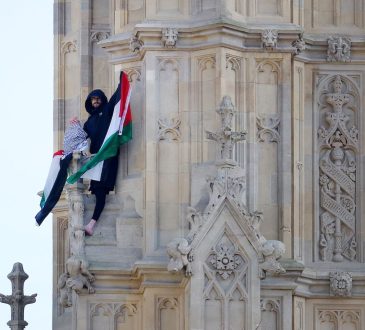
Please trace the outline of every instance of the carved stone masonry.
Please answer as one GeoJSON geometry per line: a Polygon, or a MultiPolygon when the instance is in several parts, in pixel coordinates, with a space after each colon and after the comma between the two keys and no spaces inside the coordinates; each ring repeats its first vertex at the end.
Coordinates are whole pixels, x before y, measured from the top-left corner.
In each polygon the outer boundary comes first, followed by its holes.
{"type": "MultiPolygon", "coordinates": [[[[187,238],[192,243],[200,229],[208,220],[210,216],[223,200],[228,199],[236,206],[242,215],[244,220],[248,225],[253,236],[258,240],[261,247],[259,252],[262,254],[262,262],[260,265],[261,270],[270,275],[284,273],[285,271],[277,260],[285,253],[285,246],[282,242],[273,240],[266,240],[259,231],[259,226],[262,220],[262,214],[259,212],[249,212],[243,201],[243,193],[246,188],[246,184],[245,177],[242,170],[232,158],[232,147],[238,141],[245,139],[246,132],[232,132],[232,121],[234,112],[234,108],[231,99],[227,96],[225,96],[218,111],[221,116],[221,130],[215,133],[207,132],[207,137],[219,143],[221,151],[221,158],[216,162],[217,170],[217,176],[207,178],[207,182],[209,187],[209,202],[204,211],[200,214],[194,207],[189,207],[187,211],[187,220],[189,223],[189,232],[187,238]]],[[[223,279],[230,275],[231,271],[238,267],[240,261],[231,250],[222,245],[220,245],[211,256],[208,263],[216,268],[223,279]]]]}
{"type": "MultiPolygon", "coordinates": [[[[84,186],[78,182],[71,185],[66,185],[66,189],[69,205],[69,225],[70,257],[66,262],[66,272],[60,275],[58,285],[60,292],[60,297],[59,301],[62,306],[67,307],[72,306],[72,292],[80,293],[85,286],[90,294],[96,292],[90,283],[94,281],[94,276],[88,271],[88,263],[85,254],[85,243],[84,239],[85,235],[83,221],[84,209],[83,196],[84,186]]],[[[72,171],[75,172],[79,166],[80,154],[79,152],[74,152],[71,167],[72,171]]]]}
{"type": "Polygon", "coordinates": [[[330,275],[330,295],[333,296],[351,296],[352,282],[352,276],[350,273],[346,272],[331,272],[330,275]]]}
{"type": "Polygon", "coordinates": [[[180,132],[180,128],[181,120],[178,118],[173,118],[169,120],[165,118],[163,119],[159,119],[158,122],[159,130],[158,134],[159,140],[166,140],[179,141],[181,136],[180,132]]]}
{"type": "Polygon", "coordinates": [[[298,39],[295,40],[292,44],[292,45],[295,49],[295,54],[297,55],[304,51],[306,48],[306,44],[303,38],[303,33],[301,33],[300,35],[299,33],[298,39]]]}
{"type": "Polygon", "coordinates": [[[230,247],[224,243],[220,243],[213,251],[208,258],[208,263],[213,267],[223,280],[225,280],[238,268],[245,262],[242,257],[234,246],[230,247]]]}
{"type": "Polygon", "coordinates": [[[278,261],[284,254],[286,249],[284,244],[280,241],[274,240],[266,240],[262,235],[261,240],[262,245],[261,252],[264,258],[264,261],[260,263],[260,268],[264,271],[269,275],[283,274],[287,271],[283,268],[278,261]]]}
{"type": "Polygon", "coordinates": [[[100,41],[108,39],[110,36],[110,31],[104,31],[94,30],[96,31],[91,31],[90,38],[91,42],[100,42],[100,41]]]}
{"type": "Polygon", "coordinates": [[[219,159],[223,161],[228,160],[232,163],[232,153],[234,144],[239,141],[245,140],[246,132],[233,132],[233,127],[232,122],[233,116],[235,112],[233,104],[231,98],[228,96],[224,96],[221,103],[219,108],[217,111],[221,117],[221,130],[215,133],[206,131],[207,137],[208,139],[213,140],[219,143],[220,147],[220,155],[219,159]]]}
{"type": "Polygon", "coordinates": [[[266,30],[264,30],[261,35],[261,39],[263,48],[267,50],[272,50],[276,48],[277,46],[278,37],[278,33],[276,30],[268,29],[266,30]]]}
{"type": "Polygon", "coordinates": [[[356,156],[358,149],[358,130],[354,125],[356,121],[353,102],[354,98],[353,93],[347,93],[348,87],[340,76],[336,75],[325,88],[320,100],[324,109],[332,108],[333,111],[326,111],[323,122],[318,131],[318,138],[320,151],[319,168],[320,204],[322,211],[320,215],[320,258],[324,261],[343,261],[344,257],[350,260],[355,259],[357,243],[355,237],[356,182],[356,156]]]}
{"type": "Polygon", "coordinates": [[[331,62],[335,61],[342,62],[348,62],[350,61],[351,51],[351,39],[346,37],[330,37],[328,40],[327,61],[331,62]]]}
{"type": "Polygon", "coordinates": [[[7,324],[11,330],[23,330],[28,324],[24,319],[24,309],[27,304],[35,303],[37,294],[34,294],[30,296],[24,296],[24,282],[28,279],[28,275],[24,272],[23,267],[21,263],[15,263],[13,267],[12,272],[6,277],[11,281],[12,285],[12,295],[6,296],[0,293],[0,302],[10,305],[11,309],[11,320],[7,324]]]}
{"type": "Polygon", "coordinates": [[[266,140],[269,142],[279,142],[280,140],[279,127],[280,123],[280,119],[278,114],[261,114],[257,116],[256,120],[258,128],[257,137],[258,141],[261,142],[265,142],[266,140]]]}
{"type": "Polygon", "coordinates": [[[175,28],[166,28],[162,29],[162,38],[161,40],[164,47],[169,48],[175,48],[178,37],[178,30],[175,28]]]}
{"type": "Polygon", "coordinates": [[[143,46],[143,42],[136,36],[133,36],[130,38],[129,47],[130,51],[134,53],[139,53],[143,46]]]}
{"type": "Polygon", "coordinates": [[[168,243],[166,251],[170,259],[167,267],[168,271],[173,272],[178,272],[185,268],[185,276],[192,276],[191,263],[192,259],[192,255],[190,255],[191,250],[191,246],[190,246],[188,241],[184,238],[177,238],[168,243]]]}

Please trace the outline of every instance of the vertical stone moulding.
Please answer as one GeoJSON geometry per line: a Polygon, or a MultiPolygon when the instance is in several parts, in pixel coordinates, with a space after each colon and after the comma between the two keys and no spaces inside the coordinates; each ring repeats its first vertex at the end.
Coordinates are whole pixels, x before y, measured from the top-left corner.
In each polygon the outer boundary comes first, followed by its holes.
{"type": "Polygon", "coordinates": [[[159,111],[158,128],[157,161],[158,190],[157,195],[158,200],[157,211],[157,219],[158,223],[157,230],[157,248],[164,248],[170,240],[179,235],[180,225],[180,210],[179,203],[180,199],[179,186],[180,140],[180,127],[181,121],[179,117],[179,94],[180,80],[179,65],[177,59],[160,59],[158,71],[158,107],[159,111]]]}
{"type": "Polygon", "coordinates": [[[270,214],[271,222],[263,224],[262,229],[263,235],[271,239],[279,239],[280,235],[280,216],[279,211],[280,199],[281,163],[280,130],[281,104],[282,104],[280,87],[281,73],[281,67],[280,62],[265,59],[263,60],[258,60],[256,70],[256,82],[255,101],[257,132],[257,146],[258,160],[257,181],[259,194],[258,199],[258,209],[262,210],[263,214],[270,214]]]}

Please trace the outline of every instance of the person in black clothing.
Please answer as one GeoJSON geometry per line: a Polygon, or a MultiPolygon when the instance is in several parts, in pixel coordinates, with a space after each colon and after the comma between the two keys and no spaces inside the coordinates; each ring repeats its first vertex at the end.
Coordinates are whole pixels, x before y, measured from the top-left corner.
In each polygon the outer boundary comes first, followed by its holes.
{"type": "MultiPolygon", "coordinates": [[[[98,152],[102,145],[105,137],[107,133],[114,109],[108,104],[113,104],[112,101],[116,94],[113,95],[109,103],[103,91],[98,89],[91,92],[88,96],[85,102],[86,111],[89,113],[89,117],[85,123],[83,128],[90,140],[90,153],[94,154],[98,152]]],[[[93,235],[94,228],[105,206],[106,195],[113,190],[115,185],[118,167],[118,155],[114,156],[114,157],[104,160],[100,181],[91,180],[89,189],[95,196],[96,203],[92,218],[89,223],[85,227],[85,233],[90,236],[93,235]]],[[[77,118],[73,118],[71,121],[77,121],[77,118]]]]}

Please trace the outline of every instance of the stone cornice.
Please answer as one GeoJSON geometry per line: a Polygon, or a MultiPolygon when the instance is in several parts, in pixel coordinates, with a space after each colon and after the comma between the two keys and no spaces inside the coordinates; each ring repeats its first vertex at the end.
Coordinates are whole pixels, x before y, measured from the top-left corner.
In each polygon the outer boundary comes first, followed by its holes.
{"type": "Polygon", "coordinates": [[[111,54],[111,63],[119,63],[142,60],[146,51],[163,50],[193,51],[218,47],[226,47],[234,50],[248,52],[287,53],[295,55],[295,60],[307,63],[342,63],[342,62],[327,62],[328,39],[332,37],[349,37],[351,41],[351,56],[350,63],[362,65],[365,61],[365,42],[363,37],[357,35],[352,36],[336,34],[303,34],[302,39],[305,43],[304,49],[298,53],[297,48],[293,45],[303,31],[300,26],[293,24],[277,24],[267,25],[239,22],[227,19],[213,19],[205,21],[195,21],[173,22],[156,21],[137,24],[132,31],[114,35],[106,40],[102,40],[98,44],[111,54]],[[178,36],[175,47],[166,48],[161,40],[162,36],[162,30],[168,28],[177,29],[178,36]],[[277,42],[274,47],[265,47],[262,37],[263,33],[269,30],[278,34],[277,42]],[[131,46],[131,38],[133,38],[133,46],[131,46]]]}
{"type": "Polygon", "coordinates": [[[147,288],[159,288],[164,287],[168,288],[175,287],[173,288],[185,287],[187,279],[183,273],[170,274],[167,270],[167,262],[164,262],[156,260],[154,262],[145,260],[137,263],[131,268],[127,269],[122,267],[116,267],[114,263],[112,267],[108,267],[104,264],[95,264],[91,263],[91,272],[96,276],[95,288],[98,293],[131,293],[140,294],[147,288]]]}
{"type": "Polygon", "coordinates": [[[217,47],[225,47],[241,51],[252,52],[256,52],[295,53],[295,48],[291,45],[298,37],[298,35],[301,31],[298,25],[290,24],[285,24],[267,25],[251,24],[249,25],[230,20],[208,20],[210,21],[196,23],[180,22],[173,23],[159,22],[148,22],[136,25],[133,31],[115,35],[98,43],[103,48],[112,55],[112,62],[116,62],[137,61],[142,59],[146,51],[166,49],[161,41],[162,35],[162,30],[166,28],[175,28],[178,32],[178,38],[175,46],[173,50],[191,51],[217,47]],[[268,49],[263,47],[262,35],[265,30],[272,30],[278,33],[277,45],[273,49],[268,49]],[[130,51],[130,41],[134,36],[134,42],[139,39],[142,45],[138,51],[130,51]]]}

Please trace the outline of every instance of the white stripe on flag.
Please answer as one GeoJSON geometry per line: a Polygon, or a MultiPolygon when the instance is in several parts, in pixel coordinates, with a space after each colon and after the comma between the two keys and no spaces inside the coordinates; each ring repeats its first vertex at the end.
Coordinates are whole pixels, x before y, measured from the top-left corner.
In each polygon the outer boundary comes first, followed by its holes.
{"type": "Polygon", "coordinates": [[[51,165],[49,171],[46,181],[45,186],[43,192],[45,199],[47,199],[51,190],[52,190],[54,184],[58,174],[60,170],[60,161],[63,156],[61,155],[57,155],[52,158],[52,160],[51,165]]]}
{"type": "Polygon", "coordinates": [[[119,127],[119,131],[118,135],[122,135],[123,128],[125,120],[125,119],[128,109],[130,101],[131,94],[132,88],[129,88],[128,94],[126,99],[126,103],[124,107],[124,109],[120,123],[119,127]]]}
{"type": "Polygon", "coordinates": [[[103,165],[104,161],[101,161],[92,168],[84,173],[81,177],[82,178],[98,181],[100,181],[103,165]]]}

